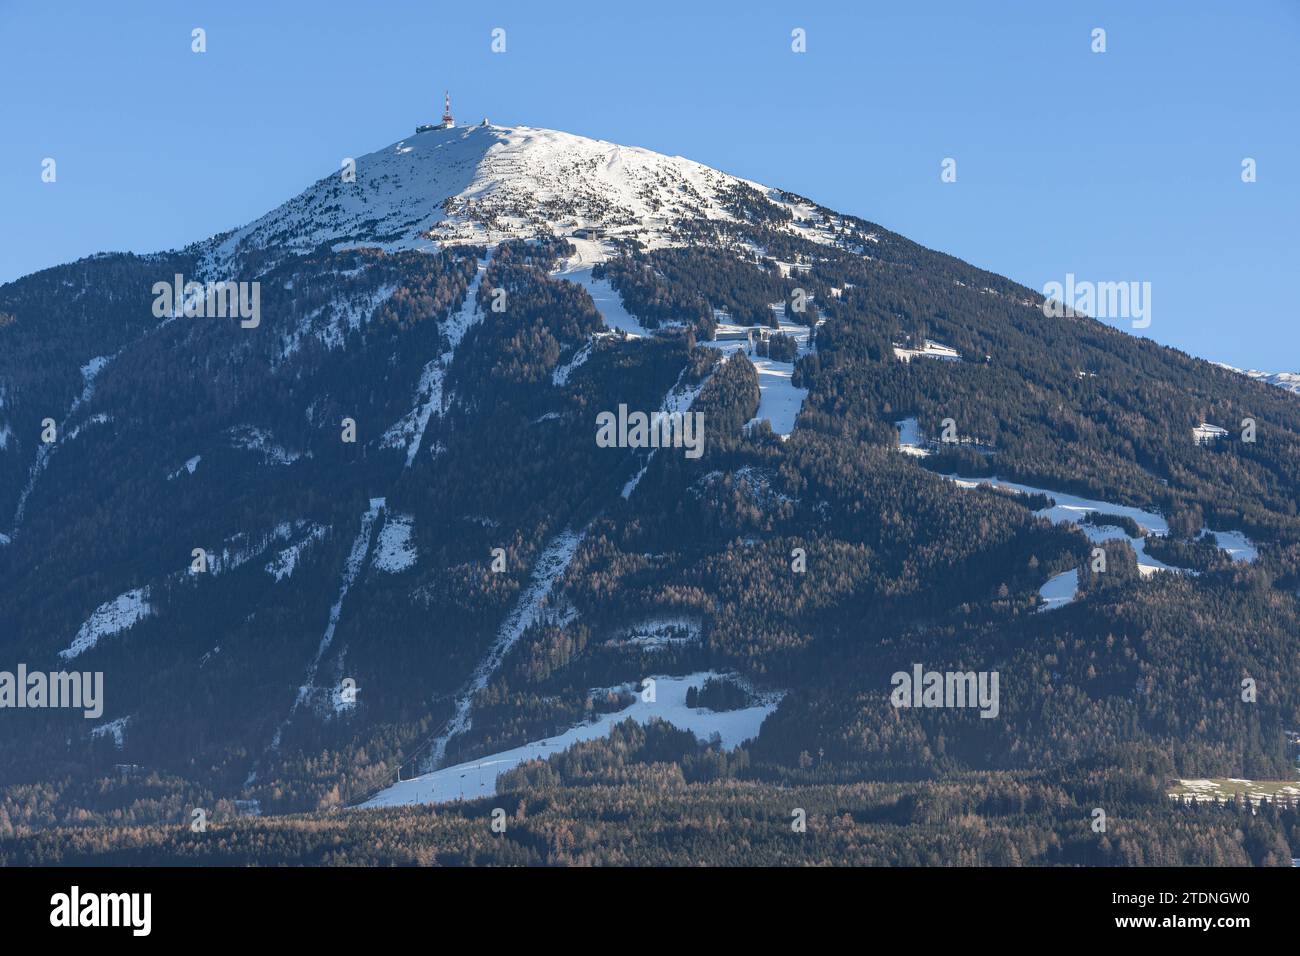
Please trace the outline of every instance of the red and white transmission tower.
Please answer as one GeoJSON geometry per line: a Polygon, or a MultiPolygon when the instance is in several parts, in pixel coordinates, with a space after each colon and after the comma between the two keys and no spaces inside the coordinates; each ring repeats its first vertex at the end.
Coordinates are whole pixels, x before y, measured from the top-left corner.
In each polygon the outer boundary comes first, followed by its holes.
{"type": "Polygon", "coordinates": [[[442,128],[450,128],[454,127],[454,120],[451,112],[449,92],[445,92],[445,102],[444,113],[442,117],[442,128]]]}

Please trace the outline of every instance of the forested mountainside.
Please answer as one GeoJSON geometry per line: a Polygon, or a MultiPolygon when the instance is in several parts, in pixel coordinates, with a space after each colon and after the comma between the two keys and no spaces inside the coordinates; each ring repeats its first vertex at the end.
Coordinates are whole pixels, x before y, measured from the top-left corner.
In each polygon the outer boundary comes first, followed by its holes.
{"type": "Polygon", "coordinates": [[[744,748],[730,754],[702,745],[690,734],[656,721],[643,726],[629,720],[607,738],[580,745],[545,764],[524,765],[501,781],[504,792],[491,800],[347,813],[228,819],[198,834],[185,827],[163,825],[43,830],[24,837],[0,838],[0,865],[255,865],[270,861],[289,866],[641,865],[1100,866],[1285,866],[1300,834],[1298,811],[1271,806],[1172,804],[1161,792],[1170,767],[1161,754],[1131,750],[1044,774],[967,774],[948,781],[831,783],[822,780],[814,760],[779,787],[755,779],[744,748]],[[1111,809],[1107,833],[1098,834],[1091,826],[1098,801],[1111,809]]]}
{"type": "Polygon", "coordinates": [[[356,184],[329,177],[254,224],[174,253],[96,256],[0,286],[0,669],[103,671],[106,709],[97,721],[66,710],[8,710],[0,755],[0,856],[10,863],[77,859],[236,862],[373,862],[360,834],[383,835],[392,862],[569,862],[680,862],[701,851],[721,862],[1274,862],[1300,853],[1292,810],[1242,819],[1225,809],[1173,807],[1164,795],[1176,778],[1295,779],[1300,708],[1300,401],[1286,391],[1090,319],[1045,316],[1040,294],[813,201],[676,159],[547,131],[486,127],[427,133],[358,160],[356,184]],[[476,803],[427,809],[354,809],[400,781],[617,719],[653,680],[703,674],[669,725],[623,725],[609,741],[575,739],[572,752],[506,770],[476,803]],[[895,707],[890,676],[917,666],[1000,675],[999,712],[895,707]],[[703,414],[702,454],[599,445],[597,417],[620,409],[703,414]],[[260,322],[156,313],[154,285],[174,278],[259,283],[260,322]],[[693,742],[683,718],[758,712],[748,744],[693,742]],[[498,842],[474,829],[500,805],[531,835],[498,842]],[[1134,829],[1102,842],[1085,824],[1100,799],[1134,829]],[[219,852],[187,829],[192,809],[202,807],[230,838],[219,852]],[[820,840],[787,846],[796,794],[820,840]],[[1045,612],[1046,586],[1072,573],[1078,589],[1045,612]],[[1003,836],[983,845],[963,829],[974,818],[1003,836]],[[649,835],[667,822],[687,829],[665,844],[649,835]],[[109,827],[75,843],[61,826],[109,827]],[[1223,426],[1223,438],[1194,441],[1200,424],[1223,426]],[[234,821],[240,813],[326,815],[234,821]],[[326,846],[341,827],[349,852],[326,846]]]}

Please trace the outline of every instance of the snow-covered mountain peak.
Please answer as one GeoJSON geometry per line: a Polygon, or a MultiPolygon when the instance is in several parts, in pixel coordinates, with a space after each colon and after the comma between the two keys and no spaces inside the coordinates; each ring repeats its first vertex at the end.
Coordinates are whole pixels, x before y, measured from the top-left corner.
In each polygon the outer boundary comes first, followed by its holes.
{"type": "Polygon", "coordinates": [[[1268,372],[1251,369],[1241,369],[1222,363],[1215,363],[1228,370],[1239,373],[1256,380],[1282,388],[1300,396],[1300,373],[1290,372],[1268,372]]]}
{"type": "MultiPolygon", "coordinates": [[[[602,239],[634,236],[651,247],[672,243],[673,230],[685,219],[731,219],[722,198],[743,184],[781,202],[781,193],[686,159],[558,131],[523,126],[505,127],[484,124],[416,133],[355,160],[355,181],[349,181],[347,165],[255,221],[211,243],[204,260],[204,271],[212,276],[240,268],[250,253],[268,253],[272,264],[282,253],[303,253],[327,241],[336,248],[365,245],[389,249],[433,249],[445,244],[470,243],[492,245],[505,239],[546,233],[569,236],[597,227],[602,239]]],[[[795,228],[810,232],[801,222],[809,208],[782,202],[795,213],[795,228]]]]}

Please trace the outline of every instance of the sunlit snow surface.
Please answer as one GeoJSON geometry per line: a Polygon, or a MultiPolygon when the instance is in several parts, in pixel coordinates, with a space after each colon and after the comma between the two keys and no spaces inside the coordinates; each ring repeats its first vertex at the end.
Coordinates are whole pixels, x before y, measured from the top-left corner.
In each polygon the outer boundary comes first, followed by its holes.
{"type": "Polygon", "coordinates": [[[630,718],[644,724],[657,717],[704,740],[719,734],[721,747],[731,749],[757,735],[764,719],[776,708],[779,698],[773,697],[739,710],[719,712],[685,706],[686,692],[692,686],[700,687],[713,673],[703,672],[683,677],[655,677],[655,703],[644,702],[637,686],[628,687],[636,694],[635,702],[622,710],[601,716],[592,722],[574,727],[562,734],[399,782],[377,794],[360,806],[375,807],[435,803],[495,795],[498,775],[531,759],[542,759],[562,751],[575,743],[606,737],[615,725],[630,718]]]}
{"type": "Polygon", "coordinates": [[[625,332],[629,338],[638,338],[647,336],[652,333],[641,325],[639,320],[628,311],[623,304],[621,296],[606,279],[598,279],[592,278],[590,266],[578,266],[575,260],[571,271],[560,270],[554,278],[570,281],[582,286],[590,295],[607,328],[625,332]]]}
{"type": "MultiPolygon", "coordinates": [[[[967,479],[952,475],[943,475],[961,487],[972,488],[982,484],[1026,494],[1043,494],[1055,500],[1055,506],[1035,511],[1036,515],[1047,517],[1055,524],[1070,522],[1079,523],[1088,513],[1097,512],[1128,517],[1151,534],[1164,537],[1169,531],[1165,518],[1161,515],[1131,506],[1084,498],[1069,494],[992,478],[967,479]]],[[[1091,541],[1099,543],[1119,537],[1127,538],[1137,556],[1139,572],[1145,577],[1159,570],[1178,570],[1147,554],[1143,537],[1131,538],[1120,529],[1114,527],[1080,524],[1080,528],[1091,541]]],[[[1227,552],[1234,561],[1253,562],[1258,556],[1257,549],[1244,534],[1234,531],[1213,531],[1221,549],[1227,552]]]]}
{"type": "Polygon", "coordinates": [[[1278,372],[1272,373],[1251,369],[1245,370],[1221,363],[1215,363],[1226,369],[1241,374],[1261,382],[1279,387],[1300,396],[1300,373],[1292,372],[1278,372]]]}
{"type": "Polygon", "coordinates": [[[100,605],[82,625],[68,648],[59,652],[59,658],[71,659],[93,648],[101,638],[117,634],[130,628],[153,612],[148,600],[149,588],[143,587],[126,592],[111,600],[100,605]]]}
{"type": "Polygon", "coordinates": [[[413,516],[407,515],[389,514],[379,534],[372,563],[377,570],[392,574],[399,573],[414,566],[418,556],[412,537],[413,525],[413,516]]]}
{"type": "Polygon", "coordinates": [[[909,418],[894,423],[899,432],[899,451],[917,457],[924,457],[930,455],[932,451],[926,446],[917,418],[909,418]]]}
{"type": "Polygon", "coordinates": [[[808,389],[796,387],[791,383],[795,362],[812,349],[812,328],[788,321],[783,303],[772,306],[778,320],[779,332],[795,340],[797,351],[794,362],[781,362],[750,352],[748,339],[739,337],[752,330],[757,338],[758,327],[735,325],[727,321],[719,322],[713,341],[698,343],[703,346],[721,351],[728,357],[736,351],[744,351],[757,371],[760,394],[760,403],[752,424],[762,420],[768,421],[774,434],[786,439],[792,434],[798,414],[808,394],[808,389]]]}
{"type": "MultiPolygon", "coordinates": [[[[492,244],[535,234],[539,212],[552,233],[568,236],[579,223],[628,224],[613,231],[637,232],[651,249],[668,244],[679,221],[700,218],[728,219],[720,195],[739,182],[768,193],[767,188],[679,157],[547,129],[478,125],[416,134],[356,159],[355,182],[344,182],[337,167],[296,197],[209,247],[198,270],[204,275],[228,274],[244,254],[263,249],[282,255],[306,253],[326,242],[337,248],[372,246],[390,251],[408,249],[431,251],[447,244],[492,244]]],[[[809,231],[819,242],[829,241],[825,223],[809,231]]]]}
{"type": "Polygon", "coordinates": [[[1044,611],[1056,609],[1074,601],[1077,597],[1079,586],[1079,569],[1072,570],[1056,574],[1041,586],[1038,592],[1044,603],[1037,610],[1044,611]]]}
{"type": "Polygon", "coordinates": [[[453,714],[438,736],[430,743],[430,765],[435,766],[443,759],[448,742],[471,726],[471,711],[475,695],[485,688],[511,649],[529,626],[541,620],[548,607],[548,599],[554,586],[567,569],[584,537],[585,531],[574,531],[566,529],[553,537],[536,560],[527,588],[521,593],[511,612],[502,624],[492,644],[457,695],[453,714]]]}
{"type": "Polygon", "coordinates": [[[961,355],[952,347],[927,339],[921,349],[917,349],[894,345],[894,351],[897,358],[905,362],[909,362],[916,357],[931,358],[949,361],[961,361],[961,355]]]}

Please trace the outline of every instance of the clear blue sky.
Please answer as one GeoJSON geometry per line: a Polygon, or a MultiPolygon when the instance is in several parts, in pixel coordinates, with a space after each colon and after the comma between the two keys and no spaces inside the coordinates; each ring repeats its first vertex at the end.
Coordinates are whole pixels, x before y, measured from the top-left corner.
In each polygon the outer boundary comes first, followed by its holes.
{"type": "Polygon", "coordinates": [[[1082,0],[795,3],[640,2],[636,3],[202,2],[0,0],[0,281],[101,250],[152,251],[181,245],[256,218],[352,156],[383,147],[434,115],[448,86],[458,118],[555,128],[688,157],[739,175],[795,191],[1035,287],[1071,272],[1082,278],[1153,282],[1151,337],[1205,357],[1268,370],[1300,370],[1300,334],[1293,294],[1300,269],[1300,4],[1299,0],[1088,2],[1082,0]],[[1258,160],[1258,183],[1242,184],[1239,164],[1246,155],[1258,160]],[[958,183],[940,183],[940,161],[958,159],[958,183]],[[190,30],[207,29],[208,53],[191,53],[190,30]],[[1108,52],[1090,53],[1090,31],[1106,28],[1108,52]],[[793,27],[807,29],[808,53],[789,50],[793,27]],[[41,183],[41,160],[57,159],[58,183],[41,183]],[[490,52],[490,30],[506,29],[507,53],[490,52]]]}

